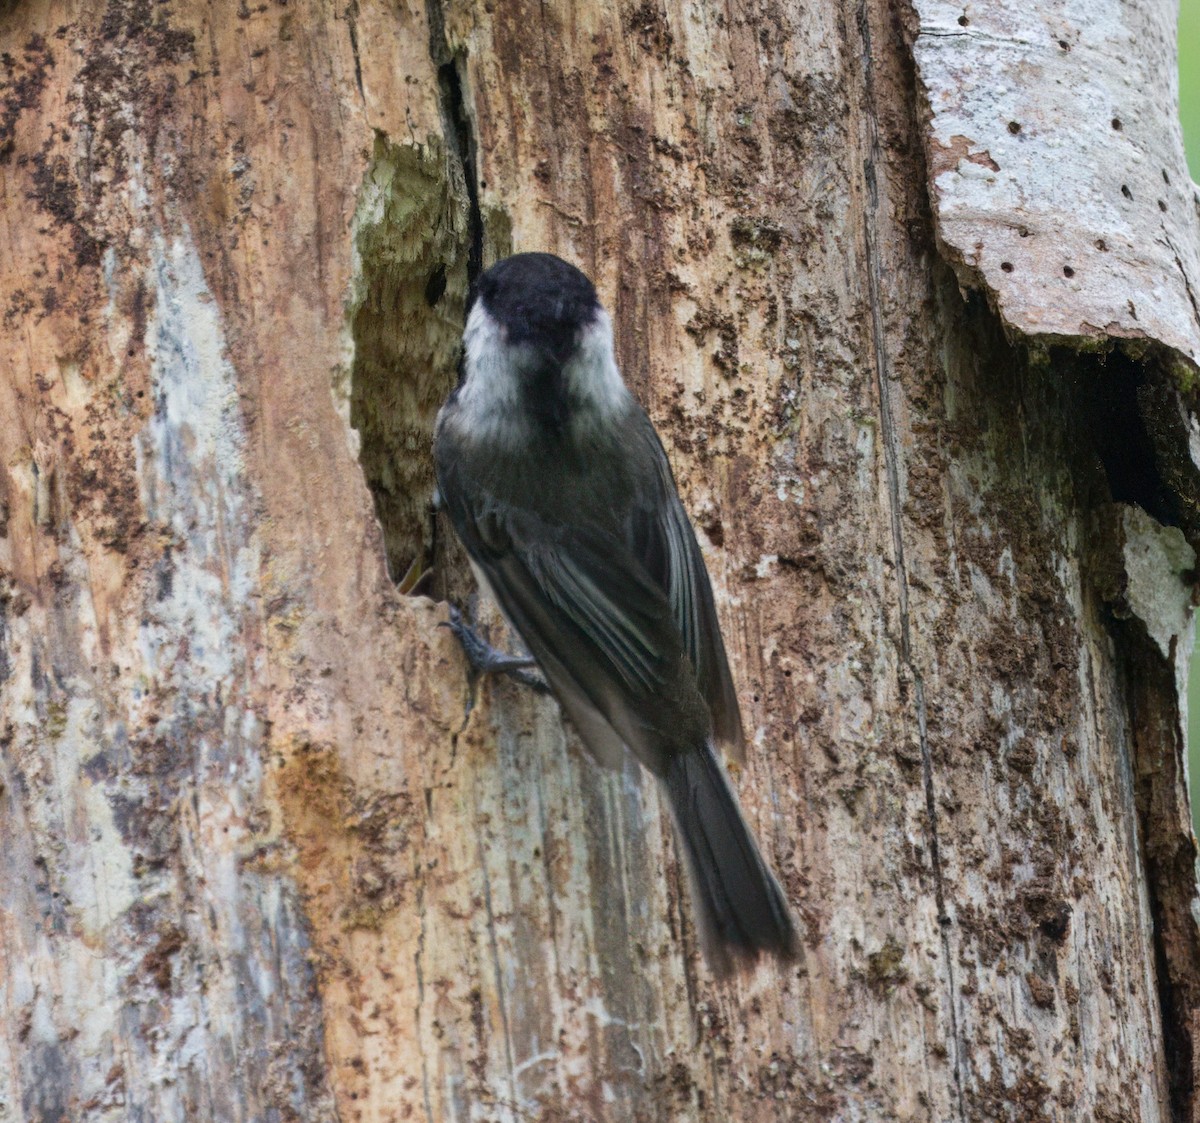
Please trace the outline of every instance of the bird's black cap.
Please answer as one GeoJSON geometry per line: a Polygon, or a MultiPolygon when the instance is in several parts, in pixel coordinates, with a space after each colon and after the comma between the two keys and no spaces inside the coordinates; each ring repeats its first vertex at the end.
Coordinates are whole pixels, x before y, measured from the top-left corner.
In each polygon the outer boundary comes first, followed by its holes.
{"type": "Polygon", "coordinates": [[[549,253],[522,253],[499,261],[480,276],[476,288],[476,295],[491,316],[506,329],[509,341],[545,346],[564,361],[574,348],[580,329],[594,320],[599,304],[594,286],[578,268],[549,253]]]}

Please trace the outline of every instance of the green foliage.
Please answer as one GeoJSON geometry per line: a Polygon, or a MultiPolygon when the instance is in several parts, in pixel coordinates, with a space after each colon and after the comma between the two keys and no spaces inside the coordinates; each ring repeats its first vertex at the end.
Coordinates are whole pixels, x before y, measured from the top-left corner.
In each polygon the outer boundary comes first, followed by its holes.
{"type": "Polygon", "coordinates": [[[1178,30],[1180,84],[1180,113],[1191,174],[1194,180],[1200,180],[1200,0],[1181,0],[1178,30]]]}

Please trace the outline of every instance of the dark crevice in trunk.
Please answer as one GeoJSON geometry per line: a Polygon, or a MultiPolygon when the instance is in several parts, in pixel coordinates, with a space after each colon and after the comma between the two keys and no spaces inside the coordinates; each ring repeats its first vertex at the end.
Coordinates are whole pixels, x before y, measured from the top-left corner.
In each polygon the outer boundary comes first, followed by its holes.
{"type": "MultiPolygon", "coordinates": [[[[468,98],[465,48],[453,49],[446,34],[445,17],[441,0],[426,0],[430,58],[437,68],[440,113],[450,180],[465,212],[465,228],[459,249],[465,260],[466,293],[458,327],[460,331],[477,280],[483,268],[485,225],[480,201],[476,135],[468,98]]],[[[431,579],[419,589],[440,599],[463,603],[475,586],[466,556],[444,513],[431,512],[428,522],[427,557],[431,579]]],[[[445,277],[444,271],[430,280],[431,290],[441,290],[445,277]]],[[[461,347],[455,347],[456,363],[461,361],[461,347]]]]}
{"type": "MultiPolygon", "coordinates": [[[[467,296],[483,265],[484,230],[475,163],[475,139],[465,94],[463,56],[452,52],[446,39],[443,13],[437,0],[428,0],[429,49],[439,80],[441,135],[395,137],[377,132],[355,219],[356,276],[349,320],[354,349],[350,373],[349,420],[358,437],[359,455],[383,533],[390,574],[403,591],[459,601],[473,586],[464,554],[431,511],[434,490],[432,443],[436,413],[455,383],[467,296]]],[[[347,10],[357,80],[362,91],[356,1],[347,10]]]]}
{"type": "Polygon", "coordinates": [[[1136,504],[1165,526],[1182,526],[1180,497],[1165,481],[1159,467],[1155,444],[1140,405],[1152,378],[1152,371],[1117,349],[1108,355],[1086,357],[1064,352],[1065,363],[1054,362],[1054,368],[1070,370],[1073,379],[1075,404],[1095,452],[1103,468],[1112,502],[1136,504]]]}
{"type": "Polygon", "coordinates": [[[427,15],[430,39],[430,55],[438,70],[440,105],[444,134],[465,192],[468,208],[467,270],[469,282],[473,286],[482,270],[484,239],[484,224],[479,198],[479,185],[476,155],[477,149],[475,134],[466,96],[465,52],[452,50],[446,37],[444,15],[439,0],[427,0],[427,15]]]}
{"type": "Polygon", "coordinates": [[[1184,751],[1173,661],[1165,657],[1137,620],[1112,619],[1112,629],[1122,661],[1129,711],[1139,837],[1154,930],[1155,971],[1161,1015],[1172,1118],[1183,1123],[1193,1118],[1195,1083],[1192,1013],[1200,1004],[1196,967],[1200,960],[1200,939],[1192,912],[1195,888],[1195,847],[1192,839],[1184,773],[1184,751]]]}
{"type": "Polygon", "coordinates": [[[346,9],[346,16],[354,63],[356,84],[360,97],[365,98],[357,30],[358,12],[358,0],[350,0],[346,9]]]}
{"type": "MultiPolygon", "coordinates": [[[[377,130],[372,156],[364,177],[354,222],[356,269],[348,316],[354,356],[349,371],[349,423],[355,432],[359,456],[383,534],[389,572],[403,592],[459,600],[473,587],[464,553],[434,515],[433,432],[437,411],[455,385],[467,297],[483,266],[484,222],[479,200],[473,128],[465,94],[463,56],[452,52],[446,38],[443,12],[437,0],[428,0],[429,48],[439,83],[440,134],[393,136],[377,130]]],[[[357,0],[350,0],[346,13],[358,88],[364,93],[359,41],[357,0]]]]}
{"type": "MultiPolygon", "coordinates": [[[[1050,351],[1052,369],[1067,379],[1073,436],[1096,467],[1080,496],[1082,509],[1092,514],[1081,564],[1106,606],[1106,617],[1125,694],[1138,841],[1153,932],[1154,966],[1172,1119],[1192,1120],[1195,1091],[1192,1013],[1200,1004],[1200,937],[1192,911],[1197,885],[1177,669],[1179,636],[1171,636],[1167,653],[1160,645],[1164,624],[1138,618],[1143,609],[1132,592],[1131,559],[1172,538],[1186,554],[1180,533],[1195,547],[1199,539],[1194,496],[1179,487],[1187,474],[1175,452],[1171,418],[1185,416],[1186,403],[1156,358],[1133,357],[1116,345],[1111,352],[1086,356],[1061,347],[1050,351]]],[[[1166,570],[1157,575],[1163,587],[1195,576],[1166,570]]]]}

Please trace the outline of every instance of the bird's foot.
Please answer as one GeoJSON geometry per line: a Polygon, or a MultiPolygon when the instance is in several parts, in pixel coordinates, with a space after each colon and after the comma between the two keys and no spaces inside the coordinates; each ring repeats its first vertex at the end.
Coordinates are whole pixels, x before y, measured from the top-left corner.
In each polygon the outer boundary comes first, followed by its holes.
{"type": "Polygon", "coordinates": [[[464,620],[461,612],[455,605],[449,605],[449,620],[440,625],[448,628],[458,639],[468,662],[475,674],[504,674],[540,693],[550,693],[547,684],[532,668],[536,667],[536,661],[530,656],[516,656],[499,650],[488,643],[464,620]]]}

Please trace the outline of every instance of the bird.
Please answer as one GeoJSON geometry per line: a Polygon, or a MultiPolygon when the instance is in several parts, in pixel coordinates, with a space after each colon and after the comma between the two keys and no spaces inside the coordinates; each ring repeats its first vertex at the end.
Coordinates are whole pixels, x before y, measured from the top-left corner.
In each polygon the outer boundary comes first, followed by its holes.
{"type": "Polygon", "coordinates": [[[502,258],[479,276],[469,300],[457,386],[440,409],[435,425],[434,458],[439,498],[469,558],[476,580],[524,643],[590,755],[602,765],[620,769],[628,751],[657,779],[671,812],[688,879],[699,943],[711,971],[721,980],[765,954],[787,961],[799,956],[798,940],[786,896],[763,858],[716,752],[719,744],[739,760],[745,749],[742,720],[703,556],[654,425],[627,387],[616,364],[612,324],[586,274],[553,253],[530,252],[502,258]]]}

